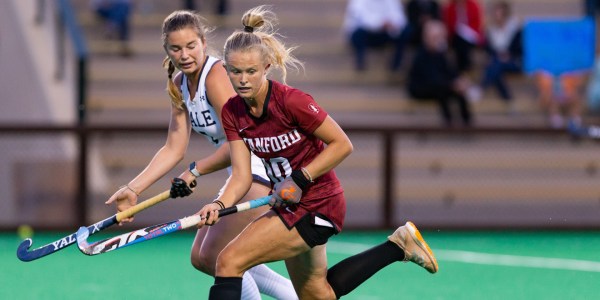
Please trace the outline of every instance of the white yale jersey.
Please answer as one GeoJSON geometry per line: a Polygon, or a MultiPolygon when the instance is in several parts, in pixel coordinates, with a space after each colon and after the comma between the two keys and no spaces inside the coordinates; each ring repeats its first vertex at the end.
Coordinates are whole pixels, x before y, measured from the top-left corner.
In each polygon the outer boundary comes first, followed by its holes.
{"type": "Polygon", "coordinates": [[[218,117],[214,109],[208,99],[206,92],[206,78],[213,65],[219,60],[215,58],[208,56],[199,79],[198,88],[193,99],[191,99],[187,81],[187,76],[183,75],[181,89],[184,102],[188,110],[192,127],[194,131],[203,135],[216,147],[217,147],[224,143],[226,139],[224,132],[218,117]]]}
{"type": "MultiPolygon", "coordinates": [[[[183,73],[181,89],[184,102],[188,110],[191,124],[194,131],[201,134],[207,138],[210,143],[216,147],[220,146],[227,140],[219,118],[209,100],[206,91],[206,78],[214,64],[220,61],[216,58],[208,55],[206,61],[202,69],[201,74],[199,79],[198,88],[193,99],[191,99],[186,77],[183,73]]],[[[268,183],[269,181],[263,164],[259,158],[252,153],[251,158],[252,172],[255,178],[268,183]]],[[[227,172],[231,173],[231,168],[229,167],[227,172]]]]}

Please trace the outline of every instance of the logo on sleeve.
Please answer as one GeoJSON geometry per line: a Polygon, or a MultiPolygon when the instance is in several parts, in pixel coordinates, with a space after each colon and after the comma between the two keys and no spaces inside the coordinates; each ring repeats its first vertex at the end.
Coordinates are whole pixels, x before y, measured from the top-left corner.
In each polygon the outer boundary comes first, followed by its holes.
{"type": "Polygon", "coordinates": [[[310,103],[308,106],[308,107],[312,112],[316,114],[319,113],[319,109],[314,103],[310,103]]]}

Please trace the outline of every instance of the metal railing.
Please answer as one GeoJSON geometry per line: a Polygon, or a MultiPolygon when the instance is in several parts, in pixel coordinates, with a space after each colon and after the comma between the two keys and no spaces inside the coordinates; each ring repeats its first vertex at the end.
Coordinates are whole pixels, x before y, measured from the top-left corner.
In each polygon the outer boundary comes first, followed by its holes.
{"type": "MultiPolygon", "coordinates": [[[[382,196],[380,200],[382,204],[379,213],[380,227],[393,227],[393,217],[395,213],[393,184],[396,180],[395,160],[394,156],[396,140],[399,136],[409,134],[426,136],[430,135],[467,136],[472,134],[490,136],[505,135],[521,137],[530,135],[539,136],[567,136],[566,131],[542,128],[484,128],[462,129],[447,129],[436,127],[398,127],[382,128],[359,126],[345,126],[344,130],[349,134],[367,134],[371,136],[377,136],[382,139],[381,158],[381,186],[382,196]]],[[[90,144],[90,140],[99,135],[114,134],[162,134],[168,130],[165,126],[98,125],[60,126],[49,124],[40,124],[28,126],[8,125],[0,125],[0,136],[6,136],[11,134],[26,135],[32,135],[65,133],[77,136],[78,141],[77,146],[76,175],[79,180],[74,200],[76,217],[77,225],[89,223],[88,178],[88,163],[90,144]]]]}

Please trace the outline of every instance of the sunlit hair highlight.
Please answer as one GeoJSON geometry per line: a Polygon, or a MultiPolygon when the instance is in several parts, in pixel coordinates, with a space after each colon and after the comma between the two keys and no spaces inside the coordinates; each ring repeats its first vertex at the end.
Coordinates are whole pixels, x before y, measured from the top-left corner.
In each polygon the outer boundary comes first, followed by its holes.
{"type": "Polygon", "coordinates": [[[281,69],[283,82],[286,83],[287,71],[288,67],[297,70],[304,67],[302,63],[290,53],[297,47],[289,47],[288,49],[280,39],[281,35],[278,34],[275,28],[277,21],[275,14],[271,10],[271,6],[263,5],[251,9],[244,13],[242,17],[242,24],[244,29],[236,31],[229,36],[225,42],[223,55],[226,64],[229,53],[240,51],[245,52],[253,50],[259,51],[265,62],[276,68],[281,69]]]}

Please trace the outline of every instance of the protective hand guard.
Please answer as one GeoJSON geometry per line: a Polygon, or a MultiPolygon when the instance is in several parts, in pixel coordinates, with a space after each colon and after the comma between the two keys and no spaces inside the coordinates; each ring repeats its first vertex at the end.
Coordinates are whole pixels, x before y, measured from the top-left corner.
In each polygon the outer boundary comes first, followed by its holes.
{"type": "Polygon", "coordinates": [[[182,179],[177,177],[172,179],[172,183],[170,191],[170,197],[172,198],[183,197],[189,196],[194,191],[190,188],[194,188],[197,184],[195,180],[191,182],[190,186],[188,186],[186,182],[182,179]]]}
{"type": "Polygon", "coordinates": [[[310,182],[302,173],[301,171],[297,170],[292,172],[291,176],[286,177],[283,181],[275,184],[274,187],[272,197],[270,201],[270,205],[275,207],[284,206],[291,203],[299,203],[302,196],[302,191],[310,182]]]}

